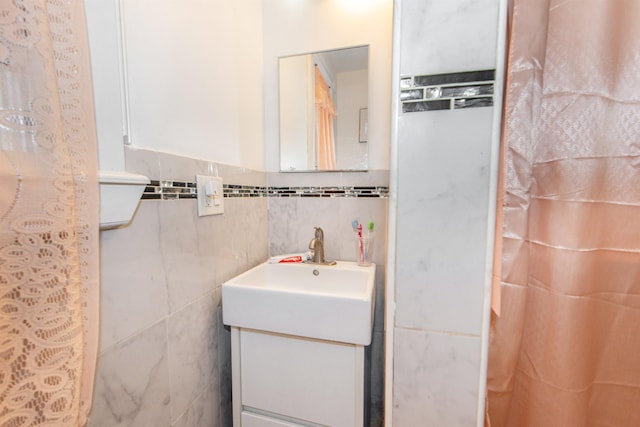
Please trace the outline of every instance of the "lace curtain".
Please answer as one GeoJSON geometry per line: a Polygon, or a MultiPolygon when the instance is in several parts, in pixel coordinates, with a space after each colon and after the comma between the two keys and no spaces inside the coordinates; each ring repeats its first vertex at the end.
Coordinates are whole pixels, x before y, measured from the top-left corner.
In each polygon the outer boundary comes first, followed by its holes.
{"type": "Polygon", "coordinates": [[[490,339],[486,424],[492,427],[584,426],[640,426],[640,3],[636,0],[601,1],[515,0],[513,6],[506,99],[503,168],[504,199],[498,248],[502,247],[498,294],[501,298],[499,317],[494,317],[490,339]]]}
{"type": "Polygon", "coordinates": [[[85,424],[90,407],[97,347],[98,251],[98,205],[96,140],[84,13],[82,0],[0,0],[0,425],[4,427],[33,426],[76,426],[85,424]]]}
{"type": "Polygon", "coordinates": [[[330,89],[319,70],[318,67],[315,67],[315,94],[316,116],[316,154],[317,168],[320,170],[335,170],[336,160],[334,134],[333,120],[336,115],[336,110],[331,95],[330,89]]]}

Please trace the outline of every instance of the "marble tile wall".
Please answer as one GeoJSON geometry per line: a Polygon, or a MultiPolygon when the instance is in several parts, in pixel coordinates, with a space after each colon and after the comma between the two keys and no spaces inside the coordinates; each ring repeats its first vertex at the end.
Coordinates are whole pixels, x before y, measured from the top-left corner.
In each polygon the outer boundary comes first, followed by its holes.
{"type": "Polygon", "coordinates": [[[383,402],[383,345],[384,271],[387,204],[388,171],[364,173],[292,174],[270,174],[146,150],[126,149],[127,171],[143,174],[155,180],[193,181],[196,174],[222,175],[225,184],[259,188],[302,187],[317,194],[322,187],[380,187],[383,193],[369,198],[368,190],[352,193],[351,189],[336,197],[282,197],[277,195],[254,197],[225,197],[225,214],[218,216],[198,217],[195,199],[166,200],[156,199],[142,200],[131,224],[125,228],[101,231],[101,310],[100,347],[93,407],[88,426],[170,426],[175,427],[231,426],[230,336],[221,319],[221,283],[276,254],[306,251],[316,225],[324,227],[327,257],[356,260],[356,245],[351,227],[352,219],[375,223],[376,241],[373,259],[377,264],[377,304],[373,341],[366,354],[372,370],[369,376],[369,426],[381,426],[383,402]]]}
{"type": "Polygon", "coordinates": [[[402,211],[399,215],[397,259],[396,326],[405,328],[436,331],[447,331],[480,336],[482,322],[488,205],[490,149],[493,108],[479,108],[457,112],[439,111],[404,114],[399,120],[399,138],[404,142],[398,158],[401,165],[400,176],[402,182],[424,182],[421,186],[400,185],[398,192],[399,205],[402,211]]]}
{"type": "MultiPolygon", "coordinates": [[[[319,226],[323,228],[325,239],[325,254],[328,259],[357,261],[357,249],[355,235],[352,229],[352,220],[356,219],[363,224],[374,221],[375,245],[373,260],[376,264],[376,305],[372,345],[368,349],[366,356],[371,367],[369,388],[367,392],[369,399],[365,425],[375,427],[383,425],[384,370],[384,305],[385,289],[384,282],[385,270],[388,198],[384,197],[369,198],[349,197],[326,198],[322,197],[272,197],[268,199],[269,221],[270,251],[271,255],[306,252],[309,244],[314,235],[314,227],[319,226]]],[[[389,174],[386,170],[363,172],[301,173],[269,173],[268,178],[269,185],[277,187],[298,186],[310,187],[319,186],[370,186],[389,187],[389,174]]]]}
{"type": "Polygon", "coordinates": [[[395,393],[394,421],[393,426],[473,426],[477,424],[478,368],[478,355],[480,351],[480,337],[460,336],[427,331],[397,328],[394,339],[395,343],[394,365],[399,366],[394,377],[395,393]]]}
{"type": "Polygon", "coordinates": [[[401,0],[402,22],[394,22],[394,32],[400,32],[401,47],[400,64],[401,76],[436,74],[495,69],[496,65],[496,43],[497,27],[496,23],[501,0],[401,0]]]}
{"type": "MultiPolygon", "coordinates": [[[[193,427],[230,425],[230,349],[228,333],[221,323],[220,303],[222,282],[266,259],[268,254],[267,202],[265,198],[225,198],[225,214],[198,218],[195,200],[142,200],[132,222],[128,227],[101,232],[101,313],[100,346],[93,408],[88,426],[160,426],[193,427]]],[[[222,176],[225,182],[243,185],[266,186],[265,173],[144,150],[126,150],[127,170],[157,179],[193,180],[196,173],[222,176]]]]}
{"type": "MultiPolygon", "coordinates": [[[[400,110],[397,119],[397,163],[391,167],[398,180],[397,205],[395,287],[396,307],[394,328],[393,411],[393,427],[412,427],[418,425],[433,425],[453,427],[481,426],[483,421],[478,415],[483,403],[480,383],[484,369],[482,351],[487,270],[487,247],[493,224],[489,224],[491,204],[491,168],[494,114],[500,114],[491,101],[477,108],[433,111],[400,110]]],[[[498,0],[400,0],[393,28],[400,41],[399,78],[497,69],[498,0]]]]}

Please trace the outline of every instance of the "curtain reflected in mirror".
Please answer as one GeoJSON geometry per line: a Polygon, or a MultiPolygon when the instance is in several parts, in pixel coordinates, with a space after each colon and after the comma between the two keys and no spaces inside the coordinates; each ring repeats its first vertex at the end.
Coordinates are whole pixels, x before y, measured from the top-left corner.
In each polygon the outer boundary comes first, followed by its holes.
{"type": "Polygon", "coordinates": [[[317,169],[322,170],[332,170],[336,168],[334,131],[333,122],[336,115],[336,109],[333,102],[330,89],[319,70],[318,66],[315,66],[314,72],[315,80],[315,95],[314,99],[316,119],[316,149],[317,169]]]}
{"type": "Polygon", "coordinates": [[[280,134],[280,170],[289,172],[312,171],[368,170],[368,145],[362,131],[362,111],[368,110],[368,46],[362,46],[279,58],[280,134]]]}

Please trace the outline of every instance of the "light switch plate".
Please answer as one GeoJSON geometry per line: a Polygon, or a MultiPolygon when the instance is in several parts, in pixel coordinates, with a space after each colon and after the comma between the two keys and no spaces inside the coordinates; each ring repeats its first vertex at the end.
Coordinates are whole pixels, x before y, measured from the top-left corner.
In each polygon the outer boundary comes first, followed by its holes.
{"type": "Polygon", "coordinates": [[[224,213],[224,204],[223,181],[221,177],[196,175],[197,196],[198,208],[198,216],[215,215],[224,213]]]}

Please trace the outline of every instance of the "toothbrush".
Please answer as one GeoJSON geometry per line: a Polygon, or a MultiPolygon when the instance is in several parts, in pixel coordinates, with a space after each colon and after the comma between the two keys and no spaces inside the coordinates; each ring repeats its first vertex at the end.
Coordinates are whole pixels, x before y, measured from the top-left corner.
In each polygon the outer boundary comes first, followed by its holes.
{"type": "Polygon", "coordinates": [[[364,246],[364,251],[363,262],[369,259],[369,256],[368,251],[370,250],[371,240],[373,238],[372,234],[374,229],[374,223],[375,222],[371,221],[368,223],[367,230],[367,245],[364,246]]]}
{"type": "Polygon", "coordinates": [[[352,227],[354,232],[356,232],[358,231],[359,221],[356,219],[355,218],[352,222],[352,227]]]}
{"type": "Polygon", "coordinates": [[[363,264],[364,262],[364,253],[363,249],[362,232],[362,224],[358,224],[357,230],[358,234],[359,242],[359,253],[360,263],[363,264]]]}

